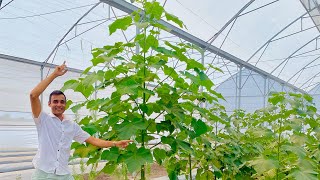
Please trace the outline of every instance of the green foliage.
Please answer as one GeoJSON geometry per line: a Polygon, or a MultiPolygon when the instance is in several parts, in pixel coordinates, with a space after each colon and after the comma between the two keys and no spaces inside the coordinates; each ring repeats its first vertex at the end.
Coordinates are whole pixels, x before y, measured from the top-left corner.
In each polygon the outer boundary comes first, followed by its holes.
{"type": "Polygon", "coordinates": [[[131,25],[132,21],[132,20],[131,16],[127,16],[116,20],[110,25],[109,26],[109,33],[110,35],[117,31],[118,29],[125,30],[131,25]]]}
{"type": "MultiPolygon", "coordinates": [[[[169,31],[158,22],[162,17],[184,28],[183,22],[175,16],[165,11],[159,2],[140,0],[143,9],[116,20],[109,27],[109,33],[112,34],[120,30],[125,30],[134,25],[141,28],[141,32],[130,42],[119,42],[92,50],[92,66],[88,67],[80,78],[73,80],[67,81],[62,89],[71,89],[82,94],[87,100],[70,108],[74,113],[83,107],[96,114],[82,118],[79,123],[85,131],[100,138],[110,140],[132,139],[136,143],[129,145],[125,150],[114,147],[101,150],[90,145],[72,144],[75,156],[90,158],[86,164],[94,164],[102,160],[108,160],[101,171],[110,174],[115,173],[120,164],[127,172],[141,172],[141,179],[145,179],[145,165],[154,161],[166,168],[170,179],[175,179],[183,173],[189,179],[192,175],[198,179],[311,179],[319,178],[320,147],[319,143],[320,133],[319,122],[312,99],[309,95],[278,93],[272,94],[269,99],[269,106],[252,113],[247,113],[241,110],[236,110],[232,115],[227,115],[225,108],[219,104],[219,100],[224,100],[221,94],[214,90],[214,84],[205,73],[206,67],[185,54],[190,50],[204,51],[194,45],[164,41],[158,41],[162,30],[169,31]],[[91,99],[95,92],[102,92],[107,90],[113,92],[103,98],[91,99]],[[182,68],[173,67],[171,61],[177,61],[182,68]],[[133,54],[132,47],[139,46],[139,52],[133,54]],[[101,65],[105,66],[104,70],[92,71],[101,65]],[[203,108],[205,103],[210,104],[211,109],[203,108]],[[197,169],[196,174],[192,174],[192,169],[197,169]],[[149,144],[156,140],[157,144],[149,144]]],[[[221,72],[221,70],[211,65],[210,67],[221,72]]]]}
{"type": "MultiPolygon", "coordinates": [[[[266,108],[258,110],[251,114],[247,114],[243,112],[237,112],[231,116],[233,126],[236,127],[236,131],[234,132],[240,141],[243,155],[241,156],[242,167],[251,168],[251,178],[264,179],[315,179],[319,178],[319,159],[315,157],[313,152],[317,150],[316,145],[319,141],[319,135],[317,138],[314,134],[318,134],[314,127],[319,125],[319,118],[316,112],[312,99],[307,95],[280,92],[271,94],[269,99],[270,105],[266,108]]],[[[245,171],[240,171],[242,175],[245,171]]]]}
{"type": "Polygon", "coordinates": [[[198,140],[210,133],[210,128],[205,121],[212,121],[211,117],[216,117],[212,113],[198,105],[206,101],[212,103],[223,97],[213,90],[213,83],[203,71],[207,69],[200,63],[184,54],[189,50],[202,50],[194,45],[180,43],[160,42],[158,36],[162,30],[169,30],[157,22],[165,15],[166,19],[184,28],[182,21],[175,16],[165,11],[159,2],[138,1],[142,4],[144,12],[138,11],[118,19],[108,26],[110,35],[119,30],[125,30],[134,25],[142,28],[140,33],[130,43],[116,42],[115,44],[93,49],[92,66],[88,67],[80,78],[73,80],[67,81],[62,89],[71,89],[82,94],[87,100],[79,104],[74,105],[71,109],[75,112],[82,108],[104,115],[99,119],[92,116],[87,116],[80,120],[83,129],[92,135],[112,140],[119,139],[134,139],[137,144],[132,144],[123,150],[112,148],[102,152],[98,149],[94,149],[90,146],[80,145],[74,145],[75,155],[90,158],[89,164],[97,162],[99,159],[108,161],[102,171],[111,174],[116,168],[117,164],[125,164],[128,170],[132,172],[141,170],[142,179],[144,179],[144,165],[155,160],[160,164],[173,157],[183,155],[177,166],[170,170],[170,176],[174,177],[184,171],[182,167],[187,167],[188,162],[185,158],[192,156],[198,151],[204,151],[210,149],[198,149],[202,142],[198,140]],[[113,86],[113,91],[110,96],[98,99],[89,99],[97,91],[102,91],[113,86]],[[170,64],[172,60],[178,61],[186,68],[179,71],[170,64]],[[141,52],[127,56],[133,46],[139,46],[141,52]],[[151,148],[148,144],[155,139],[155,136],[161,137],[160,142],[151,148]],[[94,68],[103,64],[107,69],[90,72],[94,68]],[[172,148],[166,149],[165,144],[172,148]],[[199,93],[202,87],[204,92],[199,93]],[[154,84],[148,87],[147,84],[154,84]],[[163,116],[163,120],[158,119],[163,116]]]}

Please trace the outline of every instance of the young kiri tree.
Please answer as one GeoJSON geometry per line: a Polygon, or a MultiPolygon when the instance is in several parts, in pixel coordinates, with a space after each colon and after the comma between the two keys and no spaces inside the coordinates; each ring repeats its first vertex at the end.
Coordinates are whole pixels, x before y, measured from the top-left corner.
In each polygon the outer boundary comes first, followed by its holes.
{"type": "MultiPolygon", "coordinates": [[[[98,149],[92,146],[82,145],[75,143],[71,147],[75,149],[75,155],[82,157],[89,157],[87,164],[96,163],[100,160],[108,160],[102,171],[106,173],[112,173],[119,164],[125,164],[129,172],[140,172],[142,180],[146,178],[145,164],[156,162],[161,165],[165,162],[170,162],[166,167],[170,179],[175,179],[180,173],[185,173],[192,179],[192,170],[195,166],[193,159],[205,151],[209,151],[213,145],[206,137],[211,133],[212,129],[208,122],[213,121],[218,121],[219,117],[200,105],[206,103],[214,103],[223,98],[220,94],[213,90],[214,84],[203,71],[207,69],[196,60],[187,56],[187,52],[191,50],[203,53],[201,49],[191,44],[181,43],[172,43],[168,41],[160,41],[158,37],[163,32],[171,31],[159,22],[162,18],[184,28],[183,22],[173,15],[169,13],[156,1],[149,2],[145,0],[135,1],[140,4],[142,9],[114,21],[109,27],[110,36],[117,31],[125,31],[131,26],[140,28],[139,32],[131,42],[119,42],[92,50],[92,65],[85,70],[80,78],[67,81],[62,90],[70,89],[81,93],[87,100],[70,108],[75,112],[81,108],[85,108],[97,114],[87,116],[79,122],[86,131],[100,138],[111,140],[118,139],[132,139],[136,141],[123,150],[113,147],[109,149],[98,149]],[[100,98],[90,99],[94,93],[108,89],[112,91],[109,96],[100,98]],[[93,71],[102,64],[105,68],[93,71]],[[177,62],[175,66],[171,65],[173,61],[177,62]],[[151,140],[157,144],[150,144],[151,140]]],[[[197,166],[199,174],[208,172],[208,165],[197,166]]]]}
{"type": "Polygon", "coordinates": [[[319,179],[319,159],[320,161],[319,150],[319,117],[311,96],[304,94],[287,93],[282,92],[272,94],[269,99],[270,107],[257,111],[252,115],[252,119],[255,120],[247,132],[247,136],[255,140],[256,144],[260,144],[260,154],[247,163],[247,164],[254,167],[256,173],[252,174],[254,178],[290,179],[319,179]]]}

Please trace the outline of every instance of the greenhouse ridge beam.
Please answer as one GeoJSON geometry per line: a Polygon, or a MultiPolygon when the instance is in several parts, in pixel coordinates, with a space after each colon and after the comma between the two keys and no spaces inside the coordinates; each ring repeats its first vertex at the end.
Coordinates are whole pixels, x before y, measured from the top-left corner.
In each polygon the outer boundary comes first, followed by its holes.
{"type": "MultiPolygon", "coordinates": [[[[58,65],[48,63],[40,62],[36,61],[23,58],[16,57],[3,54],[0,54],[0,59],[13,61],[16,62],[24,63],[32,65],[35,65],[40,67],[43,66],[49,68],[54,68],[58,65]]],[[[68,68],[68,71],[72,72],[81,73],[84,71],[78,69],[72,68],[68,68]]]]}
{"type": "MultiPolygon", "coordinates": [[[[17,62],[24,63],[41,67],[42,66],[49,68],[55,68],[57,65],[49,63],[40,62],[23,58],[11,56],[10,55],[0,54],[0,60],[7,60],[17,62]]],[[[83,70],[72,68],[68,68],[68,71],[71,72],[79,73],[79,74],[83,73],[83,70]]],[[[147,83],[147,86],[152,87],[156,87],[156,85],[147,83]]],[[[89,74],[92,72],[87,73],[89,74]]]]}
{"type": "MultiPolygon", "coordinates": [[[[189,42],[209,51],[237,64],[240,66],[244,67],[253,71],[270,79],[272,79],[284,85],[302,93],[308,93],[303,90],[291,84],[256,67],[251,64],[240,59],[212,45],[176,27],[162,20],[158,22],[171,29],[170,33],[179,37],[189,42]]],[[[116,8],[129,14],[139,9],[139,8],[123,0],[100,0],[100,1],[108,4],[116,8]]]]}

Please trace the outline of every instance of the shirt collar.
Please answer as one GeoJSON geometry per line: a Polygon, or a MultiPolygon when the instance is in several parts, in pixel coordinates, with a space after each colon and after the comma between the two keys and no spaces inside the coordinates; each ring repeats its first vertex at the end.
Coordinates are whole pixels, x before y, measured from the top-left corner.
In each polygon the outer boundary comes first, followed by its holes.
{"type": "MultiPolygon", "coordinates": [[[[51,112],[49,114],[50,117],[59,119],[60,120],[58,117],[51,112]]],[[[64,114],[64,118],[63,121],[68,121],[69,119],[69,117],[64,114]]]]}

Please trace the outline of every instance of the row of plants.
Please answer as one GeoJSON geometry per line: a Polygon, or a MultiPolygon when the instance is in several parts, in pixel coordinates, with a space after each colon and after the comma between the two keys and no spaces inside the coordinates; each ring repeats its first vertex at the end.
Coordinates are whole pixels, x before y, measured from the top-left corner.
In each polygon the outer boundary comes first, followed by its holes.
{"type": "MultiPolygon", "coordinates": [[[[176,179],[180,175],[185,175],[187,179],[267,179],[319,179],[320,166],[319,141],[319,120],[311,97],[307,95],[279,93],[272,94],[269,99],[269,106],[252,113],[247,113],[240,110],[236,111],[231,115],[227,114],[225,109],[219,102],[224,100],[223,96],[214,90],[214,83],[208,77],[205,72],[207,68],[196,60],[186,55],[189,50],[203,53],[201,49],[193,45],[185,43],[176,43],[158,40],[161,32],[171,30],[159,23],[159,19],[165,19],[182,28],[186,27],[181,20],[168,12],[156,1],[139,0],[142,9],[114,21],[109,27],[110,36],[117,31],[124,31],[132,26],[140,28],[140,32],[131,42],[119,42],[92,50],[92,65],[85,70],[80,78],[67,81],[64,85],[63,90],[70,89],[83,95],[87,100],[70,107],[75,114],[80,109],[84,108],[94,113],[85,117],[79,121],[83,129],[92,135],[109,140],[131,139],[135,141],[125,149],[119,149],[115,147],[108,149],[99,149],[93,146],[86,144],[73,143],[74,157],[89,158],[86,165],[95,164],[102,160],[106,160],[105,167],[100,171],[109,174],[117,172],[120,165],[125,172],[138,172],[142,180],[146,179],[146,164],[157,163],[166,168],[169,179],[176,179]],[[102,92],[111,89],[110,96],[101,98],[92,98],[96,92],[102,92]],[[98,66],[106,66],[101,70],[93,70],[98,66]],[[178,62],[172,67],[172,61],[178,62]]],[[[214,66],[209,66],[217,71],[222,71],[214,66]]]]}

